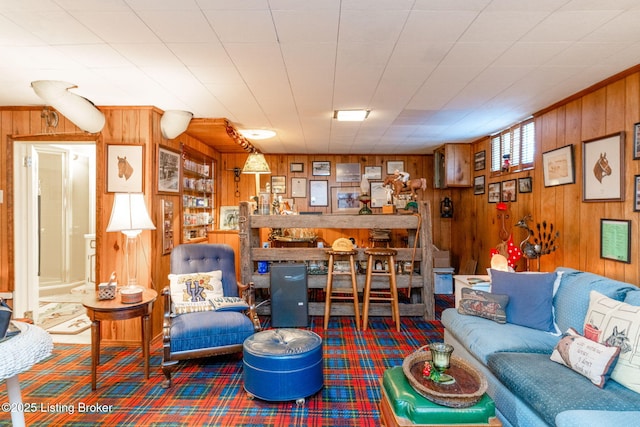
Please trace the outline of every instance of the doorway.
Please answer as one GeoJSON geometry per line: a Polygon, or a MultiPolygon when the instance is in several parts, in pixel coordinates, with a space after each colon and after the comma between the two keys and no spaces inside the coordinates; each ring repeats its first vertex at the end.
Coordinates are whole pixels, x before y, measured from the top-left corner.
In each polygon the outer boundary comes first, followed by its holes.
{"type": "Polygon", "coordinates": [[[14,142],[15,260],[15,274],[16,282],[14,298],[15,311],[19,314],[30,314],[37,325],[47,319],[39,317],[49,310],[56,309],[55,316],[71,316],[76,312],[84,311],[80,303],[83,294],[92,284],[95,260],[88,252],[95,240],[96,170],[95,142],[82,143],[48,142],[14,142]]]}

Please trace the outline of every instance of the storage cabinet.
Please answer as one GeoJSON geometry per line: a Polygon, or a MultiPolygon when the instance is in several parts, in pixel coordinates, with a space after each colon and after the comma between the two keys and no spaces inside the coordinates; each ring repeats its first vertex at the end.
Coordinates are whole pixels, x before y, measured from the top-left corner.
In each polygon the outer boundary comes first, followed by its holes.
{"type": "Polygon", "coordinates": [[[472,149],[471,144],[446,144],[437,148],[434,152],[434,188],[460,187],[472,187],[472,171],[471,167],[472,163],[472,149]]]}
{"type": "MultiPolygon", "coordinates": [[[[274,228],[305,228],[351,230],[356,229],[392,229],[409,231],[419,243],[418,247],[396,248],[398,252],[396,259],[401,266],[413,261],[420,268],[412,274],[397,274],[397,284],[401,295],[407,295],[407,290],[411,288],[409,301],[400,304],[400,311],[402,316],[422,316],[429,321],[434,319],[433,247],[432,242],[431,211],[429,202],[418,202],[418,215],[364,215],[350,214],[296,215],[251,215],[248,202],[241,202],[239,228],[240,247],[241,281],[245,283],[253,282],[256,289],[268,289],[270,284],[270,273],[258,274],[256,265],[258,261],[266,261],[271,263],[306,262],[309,266],[327,261],[326,248],[302,248],[298,247],[262,248],[260,230],[274,228]]],[[[327,274],[308,274],[307,285],[309,289],[325,289],[327,274]]],[[[332,308],[333,313],[345,315],[353,315],[353,305],[349,303],[333,303],[332,308]]],[[[387,316],[391,315],[389,304],[372,304],[370,316],[387,316]]],[[[324,315],[324,301],[309,301],[309,315],[324,315]]],[[[373,289],[388,287],[388,280],[375,276],[373,283],[373,289]]],[[[357,283],[359,291],[364,288],[365,274],[358,274],[357,283]]],[[[358,248],[357,261],[362,262],[367,261],[363,248],[358,248]]],[[[269,311],[263,311],[259,314],[269,314],[269,311]]],[[[262,308],[268,310],[268,306],[262,308]]]]}
{"type": "Polygon", "coordinates": [[[213,229],[214,209],[214,164],[213,160],[199,153],[184,150],[182,155],[183,159],[182,178],[183,176],[182,206],[183,222],[182,243],[202,242],[207,241],[209,231],[213,229]]]}

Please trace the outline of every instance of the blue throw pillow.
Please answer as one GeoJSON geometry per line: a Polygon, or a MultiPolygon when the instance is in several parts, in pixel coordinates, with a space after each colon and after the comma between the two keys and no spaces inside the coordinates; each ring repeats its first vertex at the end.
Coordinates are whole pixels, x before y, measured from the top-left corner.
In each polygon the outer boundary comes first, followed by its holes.
{"type": "Polygon", "coordinates": [[[554,283],[557,277],[556,273],[517,273],[507,272],[491,269],[491,292],[497,294],[505,294],[509,296],[509,302],[506,307],[506,319],[508,323],[524,326],[548,332],[556,332],[552,305],[553,301],[554,283]]]}

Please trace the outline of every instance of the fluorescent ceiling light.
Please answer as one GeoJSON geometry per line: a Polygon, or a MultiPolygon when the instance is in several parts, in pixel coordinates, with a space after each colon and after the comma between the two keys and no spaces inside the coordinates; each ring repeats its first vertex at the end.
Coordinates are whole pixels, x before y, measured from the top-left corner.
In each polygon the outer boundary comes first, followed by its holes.
{"type": "Polygon", "coordinates": [[[276,132],[271,130],[255,129],[247,129],[245,130],[239,130],[240,134],[246,138],[251,139],[258,140],[271,138],[275,136],[276,132]]]}
{"type": "Polygon", "coordinates": [[[371,110],[335,110],[333,117],[339,121],[364,121],[368,116],[371,110]]]}

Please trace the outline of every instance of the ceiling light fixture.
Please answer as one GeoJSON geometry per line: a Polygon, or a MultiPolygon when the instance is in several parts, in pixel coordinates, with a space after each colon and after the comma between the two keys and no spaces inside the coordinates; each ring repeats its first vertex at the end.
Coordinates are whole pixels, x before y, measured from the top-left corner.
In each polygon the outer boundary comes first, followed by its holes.
{"type": "Polygon", "coordinates": [[[359,109],[361,110],[334,110],[333,118],[339,121],[363,121],[369,116],[370,110],[359,109]]]}
{"type": "Polygon", "coordinates": [[[82,130],[92,133],[97,133],[101,131],[105,123],[105,117],[103,113],[95,107],[93,103],[87,99],[71,92],[68,89],[78,88],[75,84],[62,81],[39,80],[31,82],[31,86],[37,95],[82,130]]]}
{"type": "Polygon", "coordinates": [[[160,123],[162,135],[168,139],[174,139],[184,132],[188,127],[190,122],[194,114],[188,111],[176,110],[166,110],[162,116],[160,123]]]}
{"type": "Polygon", "coordinates": [[[276,132],[271,130],[257,129],[247,129],[245,130],[240,130],[239,133],[246,138],[250,139],[259,140],[271,138],[275,136],[276,132]]]}

